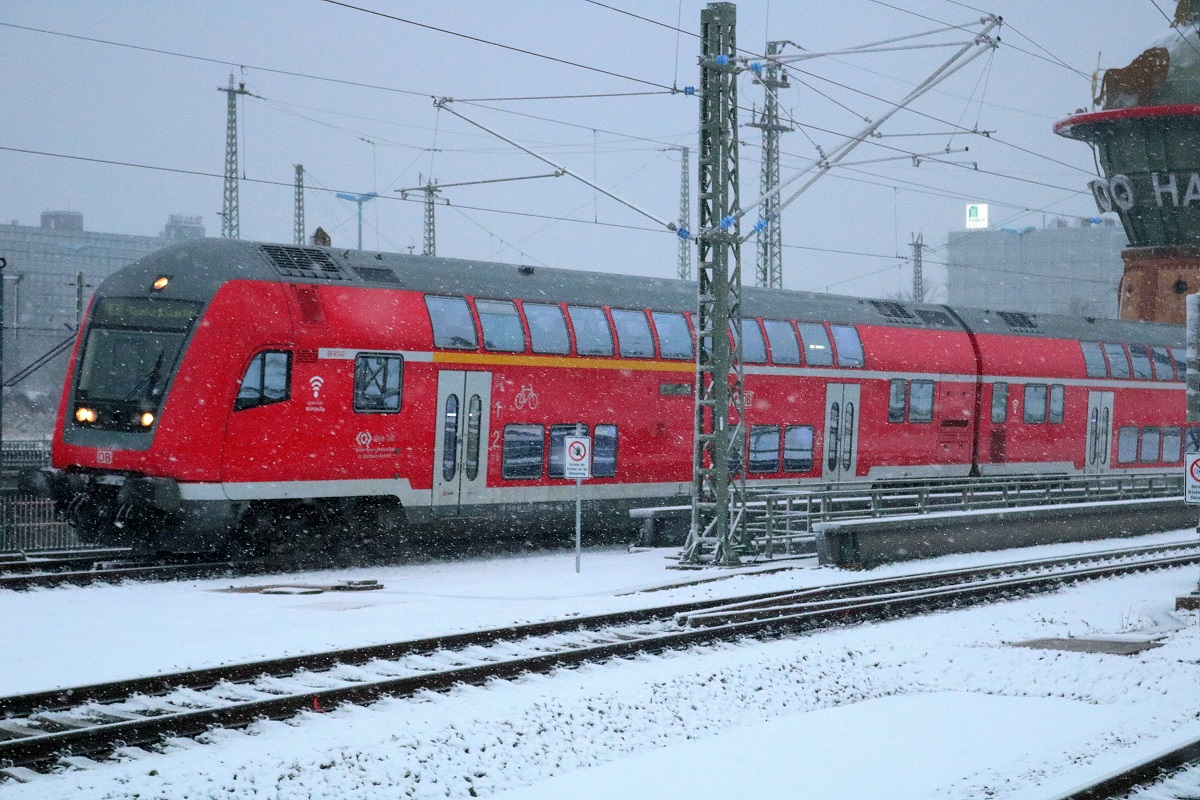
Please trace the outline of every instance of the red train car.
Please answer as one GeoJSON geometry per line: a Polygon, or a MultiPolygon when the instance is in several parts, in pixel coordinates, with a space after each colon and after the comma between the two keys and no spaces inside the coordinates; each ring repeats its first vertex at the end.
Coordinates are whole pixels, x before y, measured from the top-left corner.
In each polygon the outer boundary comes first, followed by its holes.
{"type": "MultiPolygon", "coordinates": [[[[685,502],[690,489],[694,379],[693,283],[445,259],[206,239],[167,248],[115,274],[98,289],[73,354],[56,426],[49,483],[56,502],[86,540],[156,550],[266,549],[338,531],[360,534],[432,522],[469,531],[560,518],[574,500],[575,485],[562,479],[563,438],[582,425],[594,439],[593,479],[583,486],[589,516],[603,524],[629,527],[628,508],[659,502],[685,502]]],[[[741,332],[748,394],[743,469],[753,482],[820,484],[996,474],[1162,469],[1180,463],[1183,431],[1182,330],[1168,326],[1050,317],[746,288],[741,332]]]]}

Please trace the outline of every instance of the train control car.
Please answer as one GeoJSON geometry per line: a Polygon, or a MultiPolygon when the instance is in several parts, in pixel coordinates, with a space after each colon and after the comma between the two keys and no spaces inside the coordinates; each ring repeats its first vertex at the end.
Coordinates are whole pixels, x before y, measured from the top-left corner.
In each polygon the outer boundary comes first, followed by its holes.
{"type": "MultiPolygon", "coordinates": [[[[563,480],[563,442],[580,424],[594,440],[593,477],[583,488],[588,516],[598,524],[630,527],[629,507],[685,502],[690,490],[695,371],[694,283],[427,257],[223,240],[197,240],[161,250],[112,275],[98,288],[74,349],[58,415],[48,480],[53,498],[85,541],[159,551],[200,552],[231,548],[258,552],[321,535],[357,535],[431,523],[475,533],[563,518],[576,496],[574,482],[563,480]]],[[[1181,463],[1184,405],[1181,328],[1104,320],[1073,319],[746,288],[739,339],[744,354],[747,415],[740,467],[751,481],[792,485],[1000,474],[1159,470],[1181,463]]]]}

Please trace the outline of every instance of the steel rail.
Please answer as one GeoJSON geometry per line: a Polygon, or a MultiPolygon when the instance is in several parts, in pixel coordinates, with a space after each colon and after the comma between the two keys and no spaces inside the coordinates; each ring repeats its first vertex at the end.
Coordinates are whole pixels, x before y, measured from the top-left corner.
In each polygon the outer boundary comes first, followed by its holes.
{"type": "MultiPolygon", "coordinates": [[[[1152,756],[1091,783],[1057,796],[1052,800],[1105,800],[1124,797],[1139,788],[1151,786],[1169,778],[1171,773],[1183,767],[1200,763],[1200,738],[1152,756]]],[[[1155,797],[1165,797],[1165,794],[1156,794],[1155,797]]]]}
{"type": "MultiPolygon", "coordinates": [[[[164,736],[195,736],[213,726],[240,727],[262,718],[285,718],[307,709],[322,711],[343,703],[364,703],[384,695],[407,696],[423,690],[440,691],[461,683],[474,685],[582,664],[750,637],[769,638],[822,627],[904,615],[1058,587],[1067,583],[1200,561],[1200,547],[1174,546],[1193,551],[1182,554],[1145,553],[1148,547],[1093,555],[1090,561],[1132,558],[1130,562],[1072,569],[1060,559],[1023,563],[1031,568],[1060,567],[1067,571],[980,583],[974,570],[955,571],[892,580],[893,591],[836,600],[825,596],[798,613],[792,605],[781,615],[700,627],[679,627],[673,620],[679,614],[727,605],[729,601],[708,601],[540,623],[224,667],[0,699],[0,765],[49,767],[62,756],[105,754],[124,746],[153,744],[164,736]],[[533,655],[467,652],[479,648],[534,650],[533,655]],[[393,663],[413,656],[432,662],[415,666],[393,663]],[[914,591],[913,580],[945,584],[914,591]],[[575,641],[536,641],[557,636],[575,641]],[[184,698],[172,700],[170,693],[183,690],[184,698]],[[120,709],[121,702],[136,704],[133,710],[120,709]]],[[[746,601],[795,596],[795,592],[774,592],[740,599],[746,601]]],[[[858,583],[888,589],[888,580],[858,583]]],[[[992,570],[1014,570],[1012,563],[992,570]]],[[[822,589],[833,594],[846,586],[822,589]]]]}

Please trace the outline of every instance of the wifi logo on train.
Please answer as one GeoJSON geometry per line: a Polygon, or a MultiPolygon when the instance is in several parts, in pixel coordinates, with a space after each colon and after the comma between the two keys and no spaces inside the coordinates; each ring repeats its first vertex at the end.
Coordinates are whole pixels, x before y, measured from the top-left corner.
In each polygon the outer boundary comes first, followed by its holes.
{"type": "Polygon", "coordinates": [[[324,379],[320,376],[314,376],[308,380],[312,390],[314,399],[318,399],[320,391],[324,383],[324,379]]]}

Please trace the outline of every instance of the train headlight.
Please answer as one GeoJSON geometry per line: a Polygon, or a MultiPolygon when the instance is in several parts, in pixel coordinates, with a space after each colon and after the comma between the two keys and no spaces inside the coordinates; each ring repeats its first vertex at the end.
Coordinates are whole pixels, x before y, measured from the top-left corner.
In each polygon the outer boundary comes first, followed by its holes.
{"type": "Polygon", "coordinates": [[[140,415],[139,421],[143,427],[149,427],[155,422],[155,415],[150,412],[145,412],[140,415]]]}
{"type": "Polygon", "coordinates": [[[166,288],[170,281],[170,276],[164,276],[160,276],[152,283],[152,291],[160,291],[166,288]]]}
{"type": "Polygon", "coordinates": [[[96,410],[90,408],[80,406],[75,413],[75,419],[80,423],[87,424],[91,424],[95,422],[97,418],[96,410]]]}

